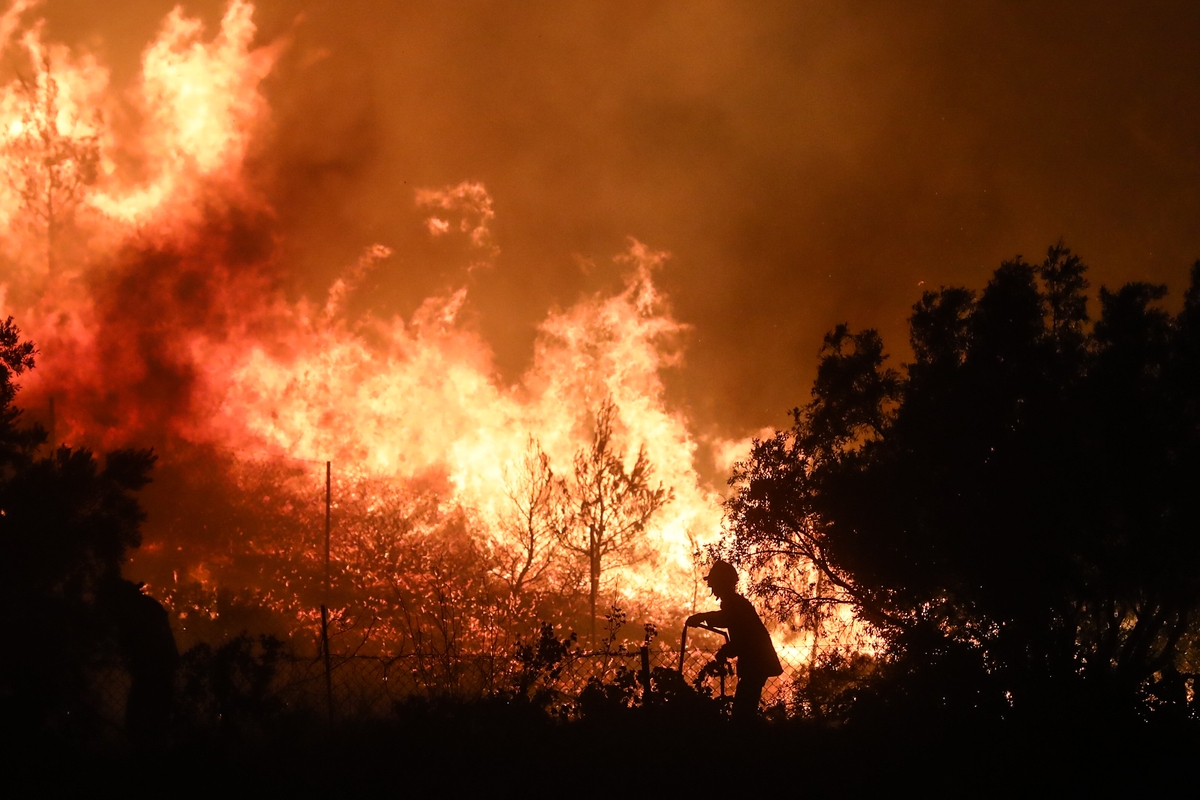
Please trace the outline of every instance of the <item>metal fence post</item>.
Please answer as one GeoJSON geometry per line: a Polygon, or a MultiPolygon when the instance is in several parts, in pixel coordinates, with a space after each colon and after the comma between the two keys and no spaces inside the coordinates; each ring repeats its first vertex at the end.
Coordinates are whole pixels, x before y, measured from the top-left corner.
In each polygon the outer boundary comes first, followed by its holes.
{"type": "Polygon", "coordinates": [[[331,668],[331,659],[328,635],[328,612],[327,607],[330,584],[329,570],[330,566],[331,493],[331,461],[326,461],[325,537],[324,542],[324,584],[323,588],[324,600],[321,605],[321,624],[322,648],[324,656],[327,713],[330,724],[334,718],[334,710],[331,668]]]}
{"type": "Polygon", "coordinates": [[[641,666],[639,674],[639,679],[643,687],[642,698],[643,706],[648,702],[651,691],[649,646],[646,643],[640,646],[640,656],[641,666]]]}

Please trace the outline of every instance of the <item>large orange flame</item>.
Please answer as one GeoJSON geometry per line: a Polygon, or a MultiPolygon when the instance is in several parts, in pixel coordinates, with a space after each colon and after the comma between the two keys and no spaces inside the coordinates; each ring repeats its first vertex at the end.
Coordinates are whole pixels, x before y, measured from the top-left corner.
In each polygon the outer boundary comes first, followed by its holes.
{"type": "MultiPolygon", "coordinates": [[[[244,247],[246,229],[270,228],[271,211],[244,170],[269,111],[259,86],[275,64],[282,45],[256,46],[251,4],[232,0],[215,35],[208,39],[200,23],[176,8],[143,55],[141,76],[131,94],[110,92],[107,71],[92,57],[42,42],[40,24],[26,20],[31,3],[20,0],[0,20],[0,44],[25,62],[27,77],[0,88],[0,216],[5,233],[5,313],[13,313],[41,350],[39,366],[27,382],[22,402],[39,406],[56,397],[55,440],[101,448],[178,442],[242,454],[335,462],[342,508],[370,489],[440,473],[447,486],[442,505],[470,509],[482,531],[497,531],[510,501],[505,478],[535,438],[558,474],[569,474],[573,455],[589,442],[591,415],[605,399],[616,404],[616,437],[631,460],[643,445],[659,479],[675,493],[646,533],[655,557],[606,573],[606,591],[670,618],[697,601],[696,551],[720,534],[720,497],[699,479],[695,465],[697,444],[683,415],[665,401],[662,372],[677,363],[683,330],[653,280],[668,255],[634,240],[619,258],[627,275],[622,292],[583,298],[571,308],[550,313],[540,327],[531,368],[515,386],[499,381],[488,344],[458,319],[467,288],[429,298],[411,318],[349,315],[345,301],[368,272],[392,254],[387,246],[371,244],[319,300],[288,301],[277,287],[273,248],[244,247]],[[118,102],[132,102],[139,123],[119,131],[111,122],[118,102]],[[54,151],[59,174],[29,156],[54,151]]],[[[466,183],[416,192],[431,235],[465,233],[481,264],[498,255],[488,228],[497,213],[485,185],[466,183]]],[[[216,562],[176,565],[209,581],[216,562]]],[[[251,531],[241,547],[262,549],[267,536],[251,531]]],[[[334,558],[350,559],[352,544],[334,542],[334,558]]],[[[161,549],[162,530],[151,527],[148,550],[161,549]]]]}

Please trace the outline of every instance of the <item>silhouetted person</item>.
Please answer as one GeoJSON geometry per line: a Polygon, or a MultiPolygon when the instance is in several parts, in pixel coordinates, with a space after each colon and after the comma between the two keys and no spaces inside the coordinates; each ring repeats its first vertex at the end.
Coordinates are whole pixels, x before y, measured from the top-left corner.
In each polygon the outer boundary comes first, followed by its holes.
{"type": "Polygon", "coordinates": [[[147,741],[166,732],[171,716],[175,670],[179,659],[178,651],[170,626],[167,612],[159,602],[142,591],[142,585],[119,579],[109,585],[106,600],[116,628],[119,647],[131,679],[126,709],[126,726],[131,738],[147,741]]]}
{"type": "Polygon", "coordinates": [[[737,658],[737,671],[738,681],[734,699],[733,710],[735,718],[750,718],[757,714],[762,690],[768,678],[782,674],[783,670],[776,654],[769,634],[750,601],[737,592],[738,575],[736,569],[726,561],[716,560],[704,579],[721,604],[721,610],[696,614],[689,617],[685,624],[691,626],[703,624],[726,629],[729,633],[729,641],[719,649],[716,655],[717,659],[737,658]]]}

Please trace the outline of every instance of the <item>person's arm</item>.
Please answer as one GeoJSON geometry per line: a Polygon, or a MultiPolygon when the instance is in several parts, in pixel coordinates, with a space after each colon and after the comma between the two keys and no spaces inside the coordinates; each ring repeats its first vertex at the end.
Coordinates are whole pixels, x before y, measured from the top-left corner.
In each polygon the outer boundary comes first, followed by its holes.
{"type": "Polygon", "coordinates": [[[723,610],[704,612],[692,615],[687,618],[685,625],[690,626],[708,625],[714,627],[725,628],[729,628],[729,613],[723,610]]]}

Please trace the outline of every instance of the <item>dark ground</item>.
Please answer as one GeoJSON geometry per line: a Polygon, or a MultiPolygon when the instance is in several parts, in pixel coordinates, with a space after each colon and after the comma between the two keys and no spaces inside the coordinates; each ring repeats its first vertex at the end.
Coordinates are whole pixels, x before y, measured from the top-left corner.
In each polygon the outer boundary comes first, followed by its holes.
{"type": "Polygon", "coordinates": [[[898,720],[893,724],[830,729],[800,722],[737,725],[727,721],[654,718],[634,711],[608,720],[558,723],[495,709],[469,712],[424,708],[394,720],[329,727],[295,719],[254,737],[209,737],[187,741],[85,748],[28,742],[6,749],[8,786],[48,794],[109,788],[164,794],[253,796],[322,795],[341,797],[360,793],[563,797],[626,794],[686,797],[718,791],[811,795],[913,787],[921,793],[987,795],[1029,789],[1072,793],[1125,790],[1142,793],[1194,786],[1198,733],[1194,727],[1157,725],[1081,726],[936,727],[917,720],[898,720]]]}

